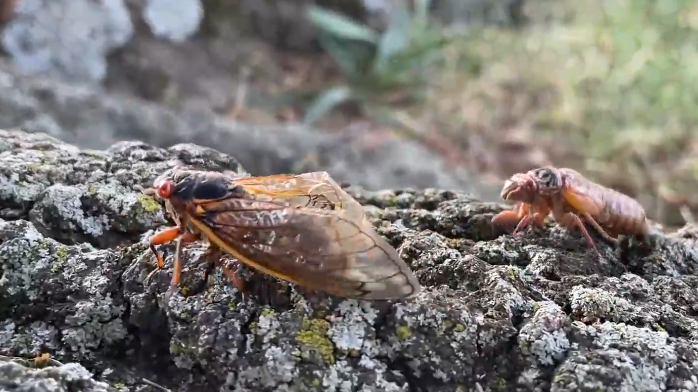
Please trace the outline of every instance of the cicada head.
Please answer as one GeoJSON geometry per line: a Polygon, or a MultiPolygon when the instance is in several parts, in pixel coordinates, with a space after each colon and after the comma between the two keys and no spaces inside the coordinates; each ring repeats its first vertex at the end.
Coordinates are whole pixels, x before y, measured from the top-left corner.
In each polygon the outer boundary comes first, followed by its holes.
{"type": "Polygon", "coordinates": [[[532,170],[526,173],[518,173],[513,175],[505,184],[500,194],[503,199],[528,203],[532,203],[537,196],[549,196],[561,191],[563,185],[563,179],[560,173],[557,169],[550,167],[544,167],[532,170]]]}
{"type": "Polygon", "coordinates": [[[504,200],[513,201],[518,201],[526,203],[531,203],[536,195],[538,187],[537,183],[530,173],[518,173],[513,175],[510,179],[506,181],[500,195],[504,200]]]}
{"type": "Polygon", "coordinates": [[[169,169],[156,178],[153,185],[157,196],[163,199],[170,199],[176,192],[177,182],[179,182],[179,177],[182,177],[182,174],[187,172],[186,168],[180,166],[176,166],[170,169],[169,169]]]}
{"type": "Polygon", "coordinates": [[[564,180],[560,170],[552,167],[544,167],[536,169],[529,172],[536,183],[539,195],[549,196],[560,192],[564,185],[564,180]]]}
{"type": "Polygon", "coordinates": [[[154,185],[156,192],[159,197],[169,201],[178,206],[196,201],[208,201],[219,200],[230,195],[231,189],[237,189],[232,182],[232,177],[225,173],[191,170],[181,166],[177,166],[166,171],[155,180],[154,185]]]}

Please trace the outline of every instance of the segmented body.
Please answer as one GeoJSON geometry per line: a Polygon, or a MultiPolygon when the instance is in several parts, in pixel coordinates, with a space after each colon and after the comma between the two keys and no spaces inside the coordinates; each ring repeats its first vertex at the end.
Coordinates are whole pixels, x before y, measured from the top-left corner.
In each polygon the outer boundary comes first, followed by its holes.
{"type": "Polygon", "coordinates": [[[513,211],[506,211],[495,216],[492,223],[518,223],[515,233],[519,231],[530,223],[542,224],[549,215],[561,226],[571,229],[579,228],[587,238],[591,245],[595,247],[582,222],[590,224],[607,240],[616,242],[618,235],[636,235],[643,236],[649,233],[649,227],[644,209],[639,202],[624,194],[591,181],[575,170],[567,168],[545,167],[514,175],[505,185],[502,191],[502,197],[507,200],[514,200],[519,202],[513,211]]]}
{"type": "MultiPolygon", "coordinates": [[[[586,195],[591,199],[596,201],[601,208],[599,212],[591,215],[606,231],[612,238],[621,235],[628,235],[647,234],[649,229],[644,208],[638,201],[620,192],[593,182],[584,177],[577,171],[567,168],[560,169],[565,179],[566,187],[576,194],[586,195]]],[[[565,203],[570,212],[584,212],[575,210],[569,203],[565,203]]],[[[559,196],[563,200],[562,195],[559,196]]]]}

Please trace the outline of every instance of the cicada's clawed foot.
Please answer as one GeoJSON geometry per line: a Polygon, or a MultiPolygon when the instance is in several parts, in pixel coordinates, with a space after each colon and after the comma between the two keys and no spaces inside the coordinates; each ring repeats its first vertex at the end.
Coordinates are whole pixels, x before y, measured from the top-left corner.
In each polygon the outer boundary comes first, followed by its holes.
{"type": "Polygon", "coordinates": [[[156,257],[157,265],[161,270],[164,266],[164,260],[161,254],[156,251],[156,246],[165,244],[170,243],[179,237],[181,233],[181,227],[175,227],[166,229],[152,236],[149,242],[149,246],[151,251],[156,257]]]}
{"type": "Polygon", "coordinates": [[[185,232],[183,234],[181,227],[177,226],[177,227],[166,229],[154,235],[150,240],[150,249],[156,258],[157,268],[153,271],[145,278],[145,283],[149,282],[153,275],[164,268],[164,259],[161,253],[157,251],[156,246],[177,241],[177,245],[174,260],[174,268],[172,280],[172,286],[179,286],[181,279],[181,272],[182,268],[181,257],[181,250],[182,243],[189,243],[197,241],[201,235],[185,232]]]}
{"type": "Polygon", "coordinates": [[[149,247],[151,251],[156,257],[156,266],[158,267],[148,274],[148,275],[143,282],[147,284],[155,273],[160,271],[160,270],[164,269],[164,259],[162,255],[157,251],[156,246],[169,243],[173,241],[179,237],[181,233],[181,227],[175,227],[166,229],[152,236],[149,242],[149,247]]]}

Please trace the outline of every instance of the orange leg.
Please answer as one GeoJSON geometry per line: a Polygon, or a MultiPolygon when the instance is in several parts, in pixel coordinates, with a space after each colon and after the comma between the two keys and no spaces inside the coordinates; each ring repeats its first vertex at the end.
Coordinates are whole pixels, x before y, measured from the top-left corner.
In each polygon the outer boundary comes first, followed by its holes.
{"type": "Polygon", "coordinates": [[[526,228],[530,223],[533,220],[534,216],[532,215],[526,215],[518,224],[515,229],[513,233],[513,234],[517,234],[526,228]]]}
{"type": "Polygon", "coordinates": [[[211,243],[207,253],[207,257],[212,257],[214,261],[215,266],[222,269],[224,273],[241,292],[245,292],[245,287],[244,282],[241,277],[239,268],[233,270],[229,267],[228,263],[224,261],[221,257],[220,253],[220,248],[214,244],[211,243]]]}
{"type": "Polygon", "coordinates": [[[512,234],[517,234],[527,227],[531,222],[538,226],[543,226],[550,211],[547,207],[536,207],[528,204],[520,203],[513,210],[509,211],[504,211],[498,214],[493,218],[492,223],[496,225],[513,225],[517,223],[515,228],[512,234]]]}
{"type": "Polygon", "coordinates": [[[543,226],[545,222],[545,218],[547,217],[548,213],[542,213],[538,212],[531,215],[527,215],[527,216],[523,218],[514,231],[514,235],[518,233],[533,222],[534,225],[539,226],[543,226]]]}
{"type": "Polygon", "coordinates": [[[529,211],[529,205],[523,203],[519,203],[511,210],[503,211],[494,216],[491,223],[498,226],[513,226],[520,223],[523,218],[528,215],[529,211]]]}
{"type": "Polygon", "coordinates": [[[157,252],[155,246],[178,240],[176,250],[174,261],[174,268],[172,280],[172,285],[179,285],[181,276],[182,265],[181,260],[181,243],[190,243],[199,239],[200,235],[193,233],[182,233],[182,229],[179,227],[166,229],[152,237],[150,241],[150,250],[156,257],[158,269],[157,269],[150,273],[146,279],[147,280],[156,272],[164,268],[164,260],[161,254],[157,252]]]}
{"type": "Polygon", "coordinates": [[[492,224],[498,226],[512,226],[517,223],[521,221],[521,219],[515,211],[503,211],[494,216],[492,220],[492,224]]]}
{"type": "Polygon", "coordinates": [[[173,274],[171,284],[173,286],[178,286],[181,282],[182,263],[181,258],[181,245],[184,243],[188,243],[195,242],[200,237],[198,234],[190,233],[184,233],[178,238],[173,265],[173,274]]]}
{"type": "Polygon", "coordinates": [[[245,293],[245,285],[240,273],[240,268],[233,270],[229,267],[228,263],[222,262],[219,259],[218,265],[223,271],[224,273],[232,282],[238,289],[240,292],[245,293]]]}
{"type": "Polygon", "coordinates": [[[560,215],[555,216],[555,220],[559,225],[568,229],[573,229],[574,227],[578,227],[590,245],[594,250],[600,258],[600,253],[595,245],[593,240],[588,232],[579,216],[570,212],[559,214],[560,215]]]}
{"type": "Polygon", "coordinates": [[[531,205],[529,208],[529,214],[533,214],[533,221],[535,225],[540,226],[544,226],[546,219],[550,215],[551,209],[547,204],[540,204],[538,205],[531,205]]]}
{"type": "Polygon", "coordinates": [[[171,287],[179,286],[181,281],[182,262],[181,261],[181,251],[182,239],[178,238],[177,240],[174,259],[173,262],[173,273],[171,283],[171,287]]]}
{"type": "Polygon", "coordinates": [[[164,261],[161,254],[158,253],[155,246],[164,244],[169,243],[173,241],[179,237],[181,233],[181,227],[175,227],[166,229],[161,232],[154,235],[150,240],[150,249],[152,253],[156,256],[157,264],[160,269],[164,268],[164,261]]]}
{"type": "MultiPolygon", "coordinates": [[[[223,260],[220,253],[220,248],[213,244],[210,244],[209,248],[206,253],[205,257],[210,258],[213,263],[213,267],[222,269],[227,278],[231,280],[233,284],[237,287],[239,291],[244,292],[245,290],[245,284],[241,277],[240,270],[239,268],[234,270],[229,267],[229,263],[223,260]]],[[[208,281],[208,275],[210,272],[209,268],[203,272],[204,283],[208,281]]]]}
{"type": "Polygon", "coordinates": [[[534,224],[538,226],[545,226],[545,221],[549,214],[547,213],[536,213],[533,218],[534,224]]]}
{"type": "Polygon", "coordinates": [[[589,222],[599,233],[603,238],[612,243],[617,244],[618,240],[617,239],[610,236],[598,223],[590,214],[585,212],[583,215],[585,218],[585,220],[589,222]]]}

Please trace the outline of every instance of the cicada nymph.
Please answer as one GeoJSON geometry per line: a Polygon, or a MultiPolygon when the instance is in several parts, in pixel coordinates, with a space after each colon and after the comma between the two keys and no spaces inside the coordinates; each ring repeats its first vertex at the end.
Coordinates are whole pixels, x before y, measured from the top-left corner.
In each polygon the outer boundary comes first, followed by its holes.
{"type": "Polygon", "coordinates": [[[550,214],[558,225],[570,229],[579,229],[595,252],[600,254],[584,224],[589,224],[606,240],[614,244],[618,243],[618,235],[631,235],[646,238],[651,230],[644,209],[638,201],[624,194],[591,181],[575,170],[567,168],[541,167],[525,173],[517,173],[506,182],[501,192],[501,198],[519,202],[514,210],[501,212],[492,219],[494,224],[517,224],[514,233],[518,233],[530,224],[542,225],[550,214]]]}
{"type": "MultiPolygon", "coordinates": [[[[163,231],[153,236],[150,242],[152,251],[156,254],[159,268],[163,267],[162,257],[155,251],[155,246],[176,240],[187,243],[205,237],[210,243],[210,255],[220,250],[226,252],[244,264],[265,273],[312,290],[323,291],[340,297],[370,300],[401,300],[416,295],[421,289],[418,280],[394,248],[378,235],[365,215],[363,207],[340,187],[326,172],[315,172],[296,175],[276,175],[260,177],[241,177],[219,172],[190,170],[182,167],[175,167],[162,174],[154,183],[156,195],[163,199],[177,226],[163,231]]],[[[172,284],[180,284],[181,265],[180,254],[176,254],[172,284]]],[[[235,273],[222,265],[224,271],[237,285],[235,273]]]]}

